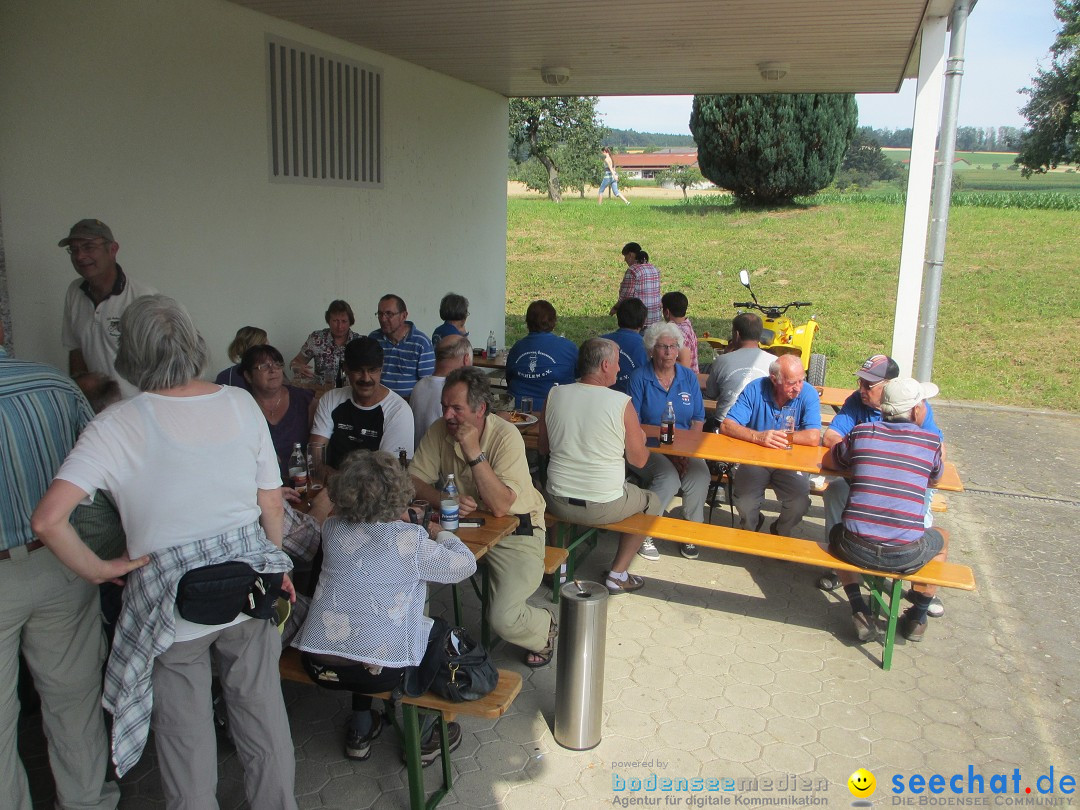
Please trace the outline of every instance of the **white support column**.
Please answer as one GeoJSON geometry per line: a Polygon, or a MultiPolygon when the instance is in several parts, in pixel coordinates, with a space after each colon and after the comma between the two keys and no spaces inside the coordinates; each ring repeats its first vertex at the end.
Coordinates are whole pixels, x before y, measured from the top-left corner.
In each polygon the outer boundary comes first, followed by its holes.
{"type": "Polygon", "coordinates": [[[913,366],[928,229],[936,142],[939,122],[945,57],[946,17],[931,17],[923,22],[919,74],[916,95],[904,225],[891,354],[903,376],[910,376],[913,366]]]}

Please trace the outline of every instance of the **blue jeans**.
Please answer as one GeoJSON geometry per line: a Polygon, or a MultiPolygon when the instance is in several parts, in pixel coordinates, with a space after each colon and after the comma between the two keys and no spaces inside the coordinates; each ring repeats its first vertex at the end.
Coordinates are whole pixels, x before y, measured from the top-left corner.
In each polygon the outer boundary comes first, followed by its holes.
{"type": "Polygon", "coordinates": [[[863,539],[846,531],[842,524],[836,524],[829,534],[829,546],[832,553],[849,563],[865,568],[892,573],[907,574],[918,570],[942,551],[944,547],[944,538],[938,530],[928,528],[920,540],[900,545],[887,545],[863,539]]]}

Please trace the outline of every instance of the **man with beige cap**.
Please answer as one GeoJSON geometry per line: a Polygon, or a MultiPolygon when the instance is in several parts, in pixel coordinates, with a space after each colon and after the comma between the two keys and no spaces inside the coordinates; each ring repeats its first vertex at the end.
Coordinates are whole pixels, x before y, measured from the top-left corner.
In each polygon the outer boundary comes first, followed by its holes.
{"type": "Polygon", "coordinates": [[[123,311],[138,297],[156,293],[156,289],[128,278],[115,260],[119,247],[109,226],[97,219],[84,219],[72,226],[68,235],[57,243],[69,253],[73,267],[80,277],[71,283],[66,293],[62,330],[62,343],[69,351],[69,373],[74,376],[87,371],[99,372],[119,382],[124,399],[138,394],[137,389],[116,373],[114,366],[120,333],[119,324],[123,311]]]}
{"type": "MultiPolygon", "coordinates": [[[[927,428],[928,400],[939,393],[936,385],[900,376],[884,383],[880,409],[883,421],[859,423],[823,458],[823,465],[850,471],[850,493],[840,521],[829,534],[830,550],[842,559],[860,567],[895,573],[913,573],[932,559],[945,560],[947,539],[943,531],[924,526],[924,502],[927,488],[941,478],[943,470],[941,435],[927,428]]],[[[901,615],[899,631],[909,641],[920,641],[927,627],[926,614],[937,587],[916,585],[910,595],[912,606],[901,615]]],[[[858,573],[838,571],[851,605],[855,630],[860,641],[868,641],[876,636],[876,628],[860,590],[858,573]]]]}

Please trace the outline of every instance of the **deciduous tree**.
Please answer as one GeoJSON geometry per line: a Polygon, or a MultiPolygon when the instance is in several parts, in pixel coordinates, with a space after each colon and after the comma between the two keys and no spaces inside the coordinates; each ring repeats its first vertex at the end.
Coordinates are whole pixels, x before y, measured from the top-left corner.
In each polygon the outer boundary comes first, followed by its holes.
{"type": "Polygon", "coordinates": [[[766,204],[782,204],[797,196],[816,193],[831,182],[857,126],[858,115],[856,102],[851,94],[736,94],[695,96],[689,126],[697,144],[699,165],[703,175],[718,185],[731,190],[739,201],[766,204]]]}
{"type": "Polygon", "coordinates": [[[510,99],[509,131],[513,149],[523,147],[544,166],[547,177],[547,190],[550,200],[561,202],[560,172],[566,167],[583,176],[586,170],[581,166],[591,159],[599,166],[600,142],[606,132],[596,113],[597,97],[534,97],[510,99]]]}
{"type": "Polygon", "coordinates": [[[688,188],[702,182],[704,178],[697,166],[687,165],[675,165],[657,174],[656,179],[663,184],[669,182],[676,187],[682,189],[684,195],[684,199],[688,199],[688,188]]]}
{"type": "Polygon", "coordinates": [[[1051,63],[1048,68],[1039,70],[1030,87],[1019,91],[1029,96],[1029,102],[1021,109],[1030,129],[1023,134],[1016,163],[1020,165],[1024,176],[1044,172],[1063,163],[1080,163],[1080,0],[1055,0],[1055,15],[1063,25],[1050,49],[1051,63]]]}

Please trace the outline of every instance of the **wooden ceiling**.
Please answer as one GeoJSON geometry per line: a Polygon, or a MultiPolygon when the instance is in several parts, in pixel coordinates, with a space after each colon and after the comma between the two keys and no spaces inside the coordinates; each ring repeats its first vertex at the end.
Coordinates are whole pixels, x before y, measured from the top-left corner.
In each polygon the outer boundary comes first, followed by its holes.
{"type": "Polygon", "coordinates": [[[615,0],[264,0],[232,0],[238,4],[512,97],[536,95],[633,95],[744,92],[895,92],[917,63],[919,29],[925,14],[948,15],[952,0],[615,0]],[[558,66],[569,68],[570,81],[556,88],[542,82],[541,67],[558,66]],[[788,74],[777,82],[762,79],[759,63],[786,62],[788,74]]]}

